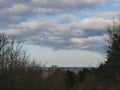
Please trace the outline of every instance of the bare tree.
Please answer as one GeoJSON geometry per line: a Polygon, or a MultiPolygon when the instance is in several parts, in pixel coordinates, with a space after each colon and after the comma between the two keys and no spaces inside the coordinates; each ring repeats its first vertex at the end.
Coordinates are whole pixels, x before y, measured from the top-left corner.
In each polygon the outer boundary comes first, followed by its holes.
{"type": "Polygon", "coordinates": [[[22,68],[27,64],[27,60],[28,58],[27,53],[22,47],[22,45],[18,45],[14,44],[14,40],[10,40],[7,35],[3,34],[0,34],[0,70],[3,70],[1,71],[6,70],[16,70],[22,68]]]}
{"type": "MultiPolygon", "coordinates": [[[[12,88],[15,88],[15,85],[17,81],[17,79],[20,75],[20,71],[22,73],[21,71],[25,70],[26,65],[27,67],[28,57],[27,53],[22,47],[22,45],[15,44],[14,41],[14,40],[9,39],[9,37],[8,36],[4,34],[0,34],[0,89],[3,90],[15,90],[12,88]]],[[[20,81],[20,78],[19,79],[20,81]]]]}

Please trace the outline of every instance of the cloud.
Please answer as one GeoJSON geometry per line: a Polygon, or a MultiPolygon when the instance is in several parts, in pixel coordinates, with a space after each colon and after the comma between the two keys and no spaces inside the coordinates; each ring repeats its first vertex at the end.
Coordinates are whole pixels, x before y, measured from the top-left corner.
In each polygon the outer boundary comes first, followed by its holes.
{"type": "MultiPolygon", "coordinates": [[[[1,8],[0,17],[0,32],[3,32],[11,36],[14,36],[17,42],[21,43],[21,42],[38,45],[44,46],[51,47],[56,50],[63,49],[81,49],[92,50],[96,51],[102,47],[105,42],[104,43],[104,38],[106,38],[106,29],[108,28],[111,21],[107,19],[106,18],[106,17],[110,17],[116,15],[120,14],[119,13],[118,11],[114,11],[100,12],[95,13],[88,17],[85,11],[88,11],[88,9],[93,9],[97,8],[101,6],[105,6],[106,0],[0,0],[0,10],[1,8]]],[[[93,11],[91,10],[93,14],[94,9],[93,11]]]]}
{"type": "Polygon", "coordinates": [[[27,19],[35,17],[38,18],[42,16],[43,15],[49,15],[59,13],[64,13],[68,12],[69,13],[78,11],[76,12],[78,12],[82,9],[87,8],[91,8],[96,7],[102,5],[107,1],[105,0],[99,0],[101,1],[95,0],[90,0],[92,1],[86,0],[58,0],[60,1],[52,0],[23,0],[0,0],[0,10],[1,8],[0,17],[0,26],[2,27],[8,25],[6,24],[14,23],[12,24],[16,23],[27,20],[27,19]]]}
{"type": "Polygon", "coordinates": [[[40,7],[49,8],[65,9],[75,9],[80,8],[78,9],[85,8],[92,7],[100,5],[105,3],[105,0],[99,0],[101,1],[95,0],[90,0],[92,1],[86,0],[58,0],[60,1],[52,0],[43,0],[45,1],[39,0],[31,0],[31,3],[34,5],[39,5],[40,7]]]}
{"type": "Polygon", "coordinates": [[[17,15],[22,14],[27,13],[25,12],[29,10],[29,7],[27,5],[21,4],[16,4],[11,7],[4,10],[6,11],[6,12],[10,14],[10,13],[13,14],[19,14],[17,15]]]}
{"type": "Polygon", "coordinates": [[[17,42],[22,42],[26,43],[39,45],[44,46],[51,47],[56,50],[63,49],[84,49],[88,50],[92,48],[96,48],[100,49],[100,47],[104,44],[104,38],[106,37],[105,33],[102,33],[107,29],[107,25],[109,25],[109,20],[105,20],[101,18],[89,18],[81,20],[75,20],[74,15],[62,15],[64,16],[59,17],[58,18],[60,19],[52,20],[43,20],[27,21],[16,24],[9,24],[8,29],[4,30],[6,33],[15,37],[17,42]],[[71,18],[67,18],[67,20],[65,20],[65,18],[66,16],[69,17],[73,17],[72,21],[71,18]],[[91,33],[93,32],[98,32],[96,33],[91,33]],[[62,18],[60,17],[64,17],[62,18]],[[102,42],[103,44],[101,44],[102,42]],[[62,21],[64,22],[61,22],[62,21]]]}
{"type": "Polygon", "coordinates": [[[72,22],[77,21],[77,20],[76,16],[75,16],[71,14],[64,14],[60,16],[59,19],[61,23],[68,23],[72,22]]]}
{"type": "Polygon", "coordinates": [[[102,18],[87,18],[85,19],[80,22],[75,23],[76,26],[80,26],[78,27],[81,28],[85,30],[91,30],[89,29],[94,30],[106,30],[108,26],[106,25],[108,25],[108,21],[102,18]]]}
{"type": "Polygon", "coordinates": [[[101,47],[101,43],[102,45],[105,44],[106,41],[105,41],[108,37],[108,35],[104,34],[101,36],[102,35],[98,36],[91,36],[83,38],[71,38],[71,40],[70,40],[73,45],[74,48],[81,49],[90,49],[93,48],[91,49],[95,48],[96,50],[96,48],[100,49],[102,46],[101,47]],[[74,47],[75,46],[77,47],[74,47]]]}
{"type": "Polygon", "coordinates": [[[120,0],[115,0],[112,6],[116,8],[119,8],[120,6],[120,0]]]}
{"type": "Polygon", "coordinates": [[[116,16],[120,15],[120,12],[118,11],[109,11],[105,12],[97,12],[95,16],[96,17],[108,18],[112,18],[116,16]]]}
{"type": "Polygon", "coordinates": [[[22,31],[18,30],[12,28],[8,28],[10,29],[4,30],[0,29],[0,33],[4,33],[11,36],[17,35],[21,33],[21,32],[22,31]]]}

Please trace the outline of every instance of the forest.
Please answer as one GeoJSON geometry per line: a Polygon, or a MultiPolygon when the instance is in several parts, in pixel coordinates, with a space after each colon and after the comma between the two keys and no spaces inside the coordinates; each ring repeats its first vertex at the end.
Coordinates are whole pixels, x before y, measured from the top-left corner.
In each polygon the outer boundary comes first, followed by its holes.
{"type": "Polygon", "coordinates": [[[120,20],[118,19],[114,21],[113,20],[112,26],[108,28],[107,33],[108,31],[109,40],[105,41],[108,43],[106,47],[105,45],[106,53],[106,57],[107,61],[106,61],[99,66],[98,68],[88,69],[84,69],[76,73],[72,71],[68,70],[66,71],[60,68],[59,67],[53,70],[45,70],[43,65],[37,63],[29,57],[28,53],[24,50],[22,45],[21,44],[17,45],[15,44],[14,40],[10,39],[6,34],[2,33],[0,35],[0,90],[120,90],[120,20]]]}

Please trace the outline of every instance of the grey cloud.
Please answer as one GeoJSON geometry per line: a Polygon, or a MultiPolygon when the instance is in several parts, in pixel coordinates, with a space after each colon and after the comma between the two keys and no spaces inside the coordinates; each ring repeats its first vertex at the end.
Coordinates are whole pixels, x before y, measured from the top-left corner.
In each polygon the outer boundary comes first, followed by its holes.
{"type": "Polygon", "coordinates": [[[95,0],[90,0],[92,1],[84,0],[58,0],[60,1],[52,0],[43,0],[45,1],[41,0],[31,0],[31,3],[35,5],[37,4],[38,5],[42,7],[48,8],[52,8],[65,9],[70,9],[77,8],[75,9],[80,8],[78,9],[83,8],[85,8],[92,7],[106,3],[105,2],[105,0],[99,0],[101,1],[95,0]]]}
{"type": "MultiPolygon", "coordinates": [[[[31,44],[35,44],[38,45],[51,47],[56,50],[61,49],[84,49],[89,50],[95,47],[99,49],[101,48],[101,47],[104,43],[104,39],[102,39],[106,37],[103,32],[105,32],[106,26],[103,24],[106,24],[107,25],[109,21],[96,18],[96,20],[94,17],[94,20],[89,18],[90,19],[87,19],[87,23],[86,20],[86,19],[81,21],[74,21],[74,20],[68,23],[62,23],[58,20],[60,19],[55,20],[47,21],[49,20],[43,21],[30,21],[22,22],[18,24],[12,24],[7,27],[10,29],[3,30],[8,34],[15,37],[17,42],[22,42],[31,44]],[[94,22],[96,23],[100,23],[98,24],[101,25],[96,28],[92,27],[89,26],[92,25],[94,26],[94,22]],[[98,33],[91,33],[93,32],[100,32],[98,33]],[[87,24],[86,26],[85,23],[87,24]]],[[[62,18],[63,20],[64,22],[64,18],[62,18]]],[[[97,52],[97,49],[96,50],[97,52]]]]}
{"type": "Polygon", "coordinates": [[[72,22],[77,21],[77,19],[74,15],[70,14],[64,14],[60,16],[59,19],[61,20],[58,20],[62,23],[68,23],[72,22]]]}
{"type": "Polygon", "coordinates": [[[96,17],[108,18],[112,18],[116,16],[120,15],[120,12],[118,11],[109,11],[105,12],[97,12],[95,16],[96,17]]]}
{"type": "Polygon", "coordinates": [[[0,17],[1,17],[0,20],[0,27],[5,26],[8,24],[12,23],[16,23],[29,19],[27,18],[36,17],[40,17],[42,15],[48,15],[57,13],[62,12],[62,13],[69,12],[69,13],[74,12],[77,10],[78,13],[81,9],[88,8],[92,8],[96,6],[96,7],[100,5],[102,5],[107,1],[105,0],[89,0],[91,1],[87,0],[0,0],[0,10],[1,8],[0,17]]]}
{"type": "Polygon", "coordinates": [[[51,47],[56,50],[61,49],[84,49],[91,50],[96,47],[100,47],[100,43],[105,43],[100,41],[104,34],[109,24],[109,21],[102,18],[96,18],[94,17],[81,20],[77,20],[78,18],[71,13],[75,13],[79,12],[84,9],[89,8],[94,8],[99,6],[105,4],[106,0],[0,0],[0,10],[1,8],[0,17],[0,32],[3,32],[11,36],[14,36],[16,41],[17,42],[21,43],[22,42],[26,43],[39,45],[44,46],[51,47]],[[51,15],[53,16],[55,14],[60,14],[60,16],[54,18],[56,19],[52,19],[47,16],[47,15],[51,15]],[[100,37],[100,40],[96,39],[100,37]]]}
{"type": "Polygon", "coordinates": [[[0,8],[2,9],[10,6],[11,4],[10,5],[11,1],[12,0],[0,0],[0,8]]]}

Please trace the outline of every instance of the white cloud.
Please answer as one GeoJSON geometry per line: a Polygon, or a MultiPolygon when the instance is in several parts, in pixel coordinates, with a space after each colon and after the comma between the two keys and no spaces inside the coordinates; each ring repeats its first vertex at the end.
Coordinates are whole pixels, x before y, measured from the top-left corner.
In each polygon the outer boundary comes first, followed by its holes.
{"type": "Polygon", "coordinates": [[[74,27],[75,27],[85,30],[106,30],[109,24],[109,21],[102,18],[89,18],[85,19],[81,20],[83,21],[73,22],[71,26],[74,27]]]}
{"type": "Polygon", "coordinates": [[[26,13],[27,10],[28,12],[29,8],[27,5],[21,4],[16,4],[6,10],[6,12],[14,14],[21,14],[26,13]]]}
{"type": "Polygon", "coordinates": [[[84,42],[85,44],[84,39],[78,38],[71,38],[70,41],[71,43],[76,44],[81,44],[81,46],[84,42]]]}
{"type": "Polygon", "coordinates": [[[100,12],[96,13],[95,17],[102,17],[105,18],[103,17],[108,18],[114,17],[120,15],[120,12],[118,11],[108,11],[106,12],[100,12]]]}
{"type": "Polygon", "coordinates": [[[87,43],[94,42],[98,43],[97,42],[101,43],[105,42],[105,38],[106,40],[108,36],[105,34],[102,36],[91,36],[83,38],[71,38],[70,41],[74,44],[80,44],[81,45],[87,43]]]}
{"type": "Polygon", "coordinates": [[[11,28],[8,28],[10,29],[4,30],[0,29],[0,33],[4,33],[8,35],[13,36],[20,34],[22,33],[20,32],[22,31],[11,28]]]}

